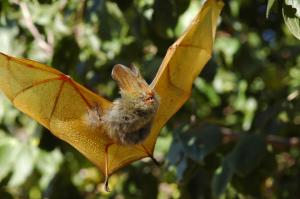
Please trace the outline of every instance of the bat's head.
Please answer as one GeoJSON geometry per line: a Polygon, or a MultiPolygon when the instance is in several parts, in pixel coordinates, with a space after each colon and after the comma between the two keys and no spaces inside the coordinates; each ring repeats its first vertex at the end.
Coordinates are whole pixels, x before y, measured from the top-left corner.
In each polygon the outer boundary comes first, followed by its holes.
{"type": "Polygon", "coordinates": [[[118,65],[115,65],[112,71],[112,76],[113,78],[117,83],[120,89],[120,92],[122,96],[122,98],[126,98],[136,100],[136,103],[143,103],[141,104],[147,108],[147,106],[153,107],[151,106],[157,106],[158,104],[158,97],[154,90],[148,85],[141,75],[139,70],[134,65],[130,68],[127,67],[120,64],[116,64],[118,65]]]}
{"type": "Polygon", "coordinates": [[[122,65],[115,65],[112,71],[112,77],[117,83],[120,89],[121,98],[115,100],[112,107],[106,112],[102,118],[103,123],[109,136],[118,143],[127,145],[130,144],[140,144],[149,134],[153,119],[158,109],[159,103],[158,95],[156,93],[146,82],[142,77],[137,67],[133,67],[129,68],[122,65]]]}

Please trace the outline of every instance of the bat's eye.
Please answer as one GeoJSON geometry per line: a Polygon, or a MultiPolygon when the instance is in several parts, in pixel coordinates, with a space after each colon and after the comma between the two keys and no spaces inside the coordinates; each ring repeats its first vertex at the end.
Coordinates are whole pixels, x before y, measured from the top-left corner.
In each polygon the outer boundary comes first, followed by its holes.
{"type": "Polygon", "coordinates": [[[149,101],[154,99],[153,96],[150,96],[145,100],[149,101]]]}

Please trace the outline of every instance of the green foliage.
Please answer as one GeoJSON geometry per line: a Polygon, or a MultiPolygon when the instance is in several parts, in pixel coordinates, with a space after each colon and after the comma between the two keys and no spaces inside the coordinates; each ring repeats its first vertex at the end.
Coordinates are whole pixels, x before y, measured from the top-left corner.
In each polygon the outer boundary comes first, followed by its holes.
{"type": "MultiPolygon", "coordinates": [[[[283,0],[281,3],[282,14],[286,25],[291,33],[298,39],[300,40],[300,4],[299,0],[283,0]]],[[[268,0],[266,15],[266,17],[269,17],[271,9],[273,6],[275,2],[275,0],[268,0]]]]}
{"type": "Polygon", "coordinates": [[[270,13],[270,11],[272,7],[275,2],[275,0],[268,0],[266,13],[266,17],[268,18],[270,13]]]}
{"type": "Polygon", "coordinates": [[[285,0],[285,2],[282,9],[283,16],[286,24],[289,30],[294,36],[300,40],[300,2],[298,1],[289,0],[285,0]]]}
{"type": "MultiPolygon", "coordinates": [[[[0,198],[27,198],[31,199],[46,198],[84,198],[88,199],[99,198],[244,198],[295,199],[299,197],[300,175],[299,129],[300,125],[300,65],[299,20],[299,1],[293,0],[278,1],[270,0],[246,0],[242,1],[226,1],[221,17],[214,48],[213,57],[195,82],[189,102],[168,123],[159,136],[154,155],[163,164],[159,168],[148,159],[136,162],[111,176],[110,183],[112,193],[103,192],[103,176],[93,165],[74,149],[54,136],[35,122],[12,107],[4,96],[0,95],[0,198]]],[[[68,74],[90,89],[110,99],[118,98],[118,90],[110,75],[113,65],[119,63],[127,65],[136,64],[149,82],[153,78],[168,47],[184,30],[199,8],[199,0],[168,0],[164,1],[152,0],[45,0],[19,1],[5,0],[0,2],[0,50],[12,55],[30,58],[51,65],[68,74]],[[25,14],[28,8],[30,18],[25,14]]]]}

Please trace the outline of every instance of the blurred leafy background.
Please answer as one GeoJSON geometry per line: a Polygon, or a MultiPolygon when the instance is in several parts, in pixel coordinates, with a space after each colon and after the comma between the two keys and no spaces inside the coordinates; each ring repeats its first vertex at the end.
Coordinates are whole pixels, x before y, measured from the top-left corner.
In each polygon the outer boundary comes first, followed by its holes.
{"type": "MultiPolygon", "coordinates": [[[[53,199],[136,198],[244,198],[297,199],[300,195],[300,132],[300,54],[299,31],[300,3],[296,0],[232,0],[226,1],[221,17],[214,49],[213,57],[195,82],[191,97],[188,102],[163,129],[156,144],[155,155],[162,164],[159,168],[147,159],[136,162],[111,176],[110,181],[111,193],[103,192],[103,175],[89,162],[73,148],[58,139],[31,119],[14,108],[3,95],[0,95],[0,199],[34,199],[43,198],[53,199]]],[[[0,5],[0,50],[9,54],[33,59],[56,67],[90,89],[110,99],[118,98],[118,90],[110,75],[113,65],[119,63],[127,65],[134,64],[141,68],[142,72],[149,82],[153,78],[168,47],[184,30],[198,10],[202,2],[198,0],[30,0],[1,0],[0,5]]]]}

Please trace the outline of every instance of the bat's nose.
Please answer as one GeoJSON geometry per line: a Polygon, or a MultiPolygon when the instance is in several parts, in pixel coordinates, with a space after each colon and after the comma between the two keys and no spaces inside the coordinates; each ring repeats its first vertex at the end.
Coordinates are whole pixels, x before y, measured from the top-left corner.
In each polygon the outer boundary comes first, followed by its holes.
{"type": "Polygon", "coordinates": [[[153,91],[149,91],[147,94],[147,97],[145,101],[146,103],[150,104],[154,103],[154,102],[155,98],[154,100],[155,95],[154,97],[154,92],[153,91]]]}

